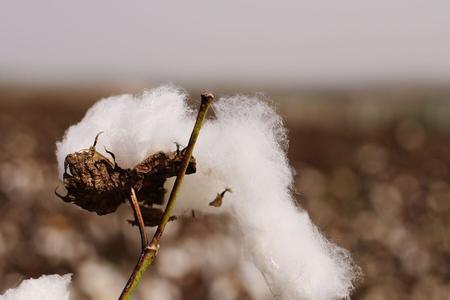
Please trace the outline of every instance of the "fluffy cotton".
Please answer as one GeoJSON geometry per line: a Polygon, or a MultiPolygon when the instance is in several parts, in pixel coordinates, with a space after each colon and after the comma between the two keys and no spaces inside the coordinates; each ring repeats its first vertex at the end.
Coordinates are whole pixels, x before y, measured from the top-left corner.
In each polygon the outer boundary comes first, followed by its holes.
{"type": "Polygon", "coordinates": [[[71,274],[67,274],[63,276],[57,275],[44,275],[36,279],[32,279],[24,280],[17,288],[8,290],[2,295],[0,295],[0,300],[69,300],[69,294],[68,287],[71,280],[71,274]]]}
{"type": "MultiPolygon", "coordinates": [[[[320,300],[339,299],[348,297],[353,288],[354,268],[348,252],[326,240],[312,223],[307,213],[297,207],[291,194],[293,175],[285,153],[287,143],[286,132],[281,118],[267,103],[256,98],[236,96],[216,100],[213,106],[215,116],[204,124],[194,151],[198,166],[197,173],[186,177],[181,189],[180,198],[176,205],[177,214],[188,212],[194,209],[209,213],[226,212],[232,216],[241,234],[242,244],[246,252],[262,273],[276,299],[309,299],[320,300]],[[226,187],[231,187],[234,193],[225,195],[223,207],[215,208],[207,204],[226,187]]],[[[103,99],[90,108],[82,121],[68,129],[62,141],[57,143],[57,154],[60,176],[63,172],[63,161],[67,154],[91,146],[97,132],[104,131],[96,149],[106,155],[104,147],[116,154],[118,165],[131,168],[149,155],[158,151],[174,151],[176,142],[186,146],[197,114],[186,103],[186,94],[177,88],[165,86],[145,92],[141,96],[125,95],[103,99]]],[[[173,184],[172,178],[166,184],[167,190],[173,184]]]]}

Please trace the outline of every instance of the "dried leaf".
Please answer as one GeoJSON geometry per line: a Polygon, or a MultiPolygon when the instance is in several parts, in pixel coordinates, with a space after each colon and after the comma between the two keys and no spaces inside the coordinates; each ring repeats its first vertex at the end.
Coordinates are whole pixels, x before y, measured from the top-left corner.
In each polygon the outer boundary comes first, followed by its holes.
{"type": "Polygon", "coordinates": [[[226,188],[222,193],[218,193],[216,197],[213,201],[209,203],[210,206],[219,207],[222,205],[224,196],[226,192],[232,192],[230,188],[226,188]]]}

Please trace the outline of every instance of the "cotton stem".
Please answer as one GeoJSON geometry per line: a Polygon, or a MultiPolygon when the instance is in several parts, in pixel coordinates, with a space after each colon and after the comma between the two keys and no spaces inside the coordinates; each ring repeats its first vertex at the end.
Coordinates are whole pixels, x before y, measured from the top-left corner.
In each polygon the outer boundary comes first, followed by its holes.
{"type": "MultiPolygon", "coordinates": [[[[181,166],[170,194],[163,217],[150,243],[146,243],[146,246],[142,250],[140,257],[130,277],[119,298],[119,300],[130,300],[136,288],[140,282],[144,273],[154,260],[158,251],[161,238],[165,228],[171,216],[179,193],[179,189],[184,178],[185,173],[192,155],[194,147],[200,132],[204,120],[207,114],[209,108],[214,98],[213,93],[203,93],[201,96],[201,103],[195,124],[190,137],[188,145],[184,151],[184,155],[181,166]]],[[[141,235],[141,239],[144,246],[144,242],[145,232],[143,232],[143,228],[139,224],[141,235]]],[[[135,211],[135,215],[138,216],[136,211],[140,211],[138,205],[137,208],[133,205],[135,211]]],[[[132,201],[133,199],[133,192],[132,194],[132,201]]]]}

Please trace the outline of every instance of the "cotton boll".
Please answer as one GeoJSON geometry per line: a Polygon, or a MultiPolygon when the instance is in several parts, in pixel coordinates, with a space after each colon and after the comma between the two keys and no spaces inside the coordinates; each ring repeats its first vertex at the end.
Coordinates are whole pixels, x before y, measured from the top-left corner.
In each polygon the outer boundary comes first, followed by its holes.
{"type": "MultiPolygon", "coordinates": [[[[205,122],[193,154],[197,160],[197,173],[186,176],[180,190],[180,198],[175,207],[175,214],[183,214],[195,209],[207,213],[228,213],[236,223],[244,250],[263,275],[273,294],[280,299],[308,299],[327,300],[346,298],[353,288],[354,268],[348,252],[327,241],[311,221],[307,213],[297,207],[291,194],[293,179],[292,172],[285,153],[287,142],[286,131],[281,118],[267,103],[256,98],[238,96],[219,99],[213,106],[216,118],[205,122]],[[216,208],[208,205],[216,195],[228,187],[232,188],[233,192],[225,196],[222,207],[216,208]]],[[[126,95],[105,99],[94,105],[79,124],[69,128],[62,142],[58,143],[57,154],[61,175],[64,157],[69,153],[88,147],[98,131],[105,131],[97,148],[102,151],[102,144],[115,154],[121,167],[132,167],[148,155],[158,151],[174,150],[174,141],[186,145],[195,120],[195,115],[185,102],[186,95],[180,90],[170,87],[161,87],[137,97],[126,95]]],[[[174,182],[172,178],[166,182],[165,188],[169,190],[174,182]]]]}
{"type": "Polygon", "coordinates": [[[237,291],[236,284],[233,279],[228,276],[222,276],[217,278],[213,281],[209,291],[209,295],[208,299],[221,300],[233,300],[238,299],[238,295],[237,291]]]}
{"type": "Polygon", "coordinates": [[[95,260],[87,260],[81,264],[77,278],[78,278],[82,291],[88,295],[91,299],[104,300],[115,299],[120,293],[126,278],[111,264],[106,262],[95,260]]]}
{"type": "Polygon", "coordinates": [[[115,153],[119,165],[124,168],[132,168],[150,154],[159,151],[175,150],[174,141],[186,145],[189,137],[190,128],[179,127],[180,122],[184,123],[193,124],[193,120],[188,118],[189,109],[182,100],[187,96],[180,90],[169,87],[162,87],[157,89],[146,92],[141,96],[137,97],[128,94],[104,99],[93,105],[86,114],[82,121],[68,129],[62,142],[57,142],[57,154],[60,177],[64,172],[62,163],[67,154],[88,148],[93,144],[96,134],[102,131],[105,133],[98,140],[97,151],[109,157],[103,147],[115,153]]]}
{"type": "Polygon", "coordinates": [[[90,249],[88,245],[83,241],[81,236],[76,232],[70,229],[62,229],[49,226],[45,226],[36,230],[33,240],[36,250],[39,254],[45,256],[55,264],[57,264],[63,261],[76,261],[88,254],[90,249]]]}
{"type": "Polygon", "coordinates": [[[261,272],[256,268],[254,264],[248,261],[242,260],[239,269],[239,278],[243,281],[243,285],[247,287],[248,291],[252,297],[252,299],[265,300],[269,300],[273,299],[270,291],[261,272]]]}
{"type": "Polygon", "coordinates": [[[237,97],[219,100],[215,107],[217,119],[205,126],[196,149],[196,157],[199,163],[197,174],[187,178],[181,194],[197,202],[184,201],[183,206],[205,207],[214,192],[228,186],[233,187],[233,193],[225,200],[239,225],[246,250],[264,275],[272,289],[273,293],[283,299],[335,299],[347,297],[352,288],[353,267],[348,253],[325,240],[312,223],[308,215],[295,207],[290,191],[292,176],[283,148],[285,141],[285,131],[280,118],[269,106],[253,98],[237,97]]]}
{"type": "Polygon", "coordinates": [[[178,287],[174,285],[168,280],[162,279],[157,279],[152,278],[148,279],[144,279],[140,286],[139,293],[139,299],[146,300],[178,300],[182,299],[181,291],[178,287]]]}
{"type": "Polygon", "coordinates": [[[241,257],[240,252],[237,247],[235,239],[220,233],[213,237],[199,240],[200,239],[189,238],[177,243],[176,247],[165,248],[158,255],[158,272],[168,278],[181,278],[192,272],[200,270],[205,277],[209,277],[215,274],[229,272],[232,267],[238,262],[241,257]]]}
{"type": "Polygon", "coordinates": [[[69,300],[69,295],[68,286],[71,280],[71,274],[67,274],[62,276],[58,275],[43,275],[37,279],[32,279],[24,280],[17,288],[8,290],[2,295],[0,295],[0,300],[69,300]]]}

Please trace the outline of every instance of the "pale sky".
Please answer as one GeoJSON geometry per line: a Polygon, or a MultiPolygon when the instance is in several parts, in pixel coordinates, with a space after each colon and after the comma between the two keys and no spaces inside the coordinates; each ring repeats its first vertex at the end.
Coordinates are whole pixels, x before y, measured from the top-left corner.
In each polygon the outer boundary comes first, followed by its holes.
{"type": "Polygon", "coordinates": [[[182,80],[193,82],[205,80],[215,83],[240,83],[265,82],[287,84],[406,81],[450,82],[450,1],[446,0],[395,0],[263,1],[234,0],[220,1],[135,1],[89,0],[68,1],[58,0],[0,0],[0,82],[5,80],[62,82],[154,79],[171,81],[182,80]]]}

